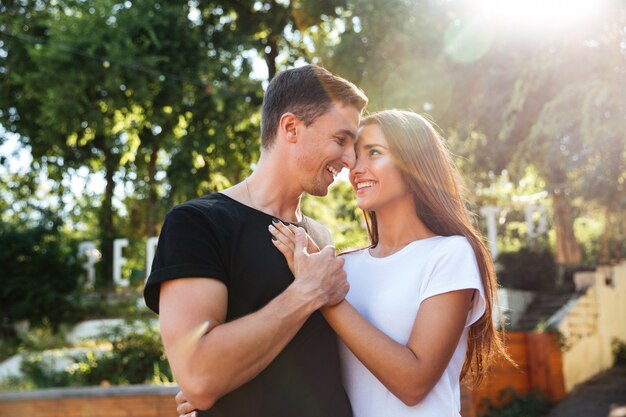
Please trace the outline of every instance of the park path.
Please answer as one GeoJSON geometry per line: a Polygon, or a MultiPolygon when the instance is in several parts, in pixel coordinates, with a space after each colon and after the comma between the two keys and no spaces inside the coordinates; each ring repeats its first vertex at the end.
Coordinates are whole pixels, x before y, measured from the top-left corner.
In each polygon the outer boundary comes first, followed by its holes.
{"type": "Polygon", "coordinates": [[[574,389],[570,394],[551,410],[547,417],[626,417],[626,366],[616,366],[600,374],[574,389]]]}

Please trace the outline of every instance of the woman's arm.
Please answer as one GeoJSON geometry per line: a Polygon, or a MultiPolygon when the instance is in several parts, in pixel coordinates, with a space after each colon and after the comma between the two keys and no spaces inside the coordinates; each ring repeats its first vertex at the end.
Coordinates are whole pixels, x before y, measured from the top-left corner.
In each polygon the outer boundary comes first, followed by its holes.
{"type": "Polygon", "coordinates": [[[345,344],[364,365],[397,397],[407,405],[416,405],[426,396],[440,378],[451,359],[463,331],[474,290],[466,289],[446,293],[428,298],[421,303],[408,343],[404,345],[395,341],[369,323],[350,303],[345,300],[335,306],[322,308],[322,311],[326,319],[345,344]]]}
{"type": "MultiPolygon", "coordinates": [[[[464,329],[475,289],[464,289],[444,293],[427,298],[421,303],[407,345],[400,344],[372,325],[345,299],[337,305],[321,308],[325,318],[345,344],[364,365],[397,397],[409,406],[418,404],[437,383],[451,359],[464,329]]],[[[273,242],[289,261],[293,256],[293,244],[295,226],[288,227],[281,224],[275,223],[269,230],[274,237],[273,242]]]]}

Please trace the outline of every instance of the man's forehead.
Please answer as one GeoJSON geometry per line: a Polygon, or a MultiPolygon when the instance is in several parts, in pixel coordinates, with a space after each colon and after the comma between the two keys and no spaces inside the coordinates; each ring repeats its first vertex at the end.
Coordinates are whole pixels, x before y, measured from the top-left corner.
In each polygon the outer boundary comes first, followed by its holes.
{"type": "Polygon", "coordinates": [[[344,115],[340,119],[336,120],[334,127],[335,135],[339,135],[356,141],[356,138],[360,120],[359,115],[355,117],[348,115],[344,115]]]}

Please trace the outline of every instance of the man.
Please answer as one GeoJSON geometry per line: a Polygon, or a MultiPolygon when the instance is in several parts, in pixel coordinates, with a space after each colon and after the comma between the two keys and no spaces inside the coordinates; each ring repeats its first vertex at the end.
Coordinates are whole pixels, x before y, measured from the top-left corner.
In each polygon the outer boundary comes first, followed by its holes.
{"type": "Polygon", "coordinates": [[[354,141],[361,113],[367,102],[365,95],[351,83],[317,66],[309,65],[281,72],[269,84],[262,107],[262,151],[254,173],[244,181],[222,192],[190,201],[174,208],[168,215],[163,226],[152,270],[144,292],[147,305],[160,315],[161,331],[167,356],[181,391],[178,396],[188,401],[181,413],[189,413],[192,408],[210,409],[207,415],[254,417],[351,416],[351,409],[340,380],[335,335],[317,310],[324,305],[337,304],[348,291],[342,260],[337,258],[332,246],[309,256],[304,250],[296,256],[293,276],[280,252],[273,246],[268,229],[272,221],[291,222],[303,227],[321,248],[331,243],[330,234],[324,227],[300,213],[300,199],[303,192],[323,196],[339,171],[355,164],[354,141]]]}

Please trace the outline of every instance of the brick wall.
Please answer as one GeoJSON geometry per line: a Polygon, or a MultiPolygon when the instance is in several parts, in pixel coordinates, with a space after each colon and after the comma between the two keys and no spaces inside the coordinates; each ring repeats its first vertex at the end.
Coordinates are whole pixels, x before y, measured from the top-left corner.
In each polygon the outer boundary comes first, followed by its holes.
{"type": "Polygon", "coordinates": [[[178,392],[178,387],[146,386],[128,386],[126,387],[95,387],[51,389],[20,393],[6,393],[0,394],[0,417],[28,416],[47,417],[177,417],[174,395],[178,392]]]}

